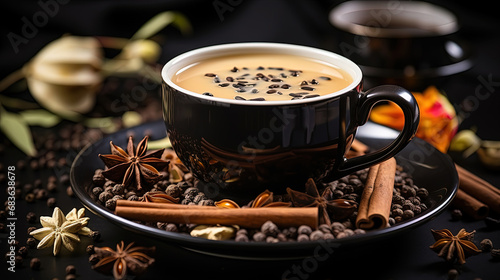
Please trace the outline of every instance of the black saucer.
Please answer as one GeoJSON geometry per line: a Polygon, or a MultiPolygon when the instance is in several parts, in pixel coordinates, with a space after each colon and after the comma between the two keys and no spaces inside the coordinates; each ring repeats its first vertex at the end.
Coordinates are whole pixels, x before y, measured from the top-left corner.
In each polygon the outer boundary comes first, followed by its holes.
{"type": "MultiPolygon", "coordinates": [[[[186,249],[210,255],[241,259],[296,259],[314,255],[317,250],[336,251],[340,249],[353,247],[390,237],[413,228],[426,222],[446,208],[454,196],[458,188],[458,178],[454,164],[448,156],[440,152],[423,140],[416,138],[403,150],[396,157],[398,164],[404,167],[407,172],[413,176],[416,185],[427,188],[430,194],[429,198],[430,204],[428,209],[415,217],[388,228],[370,231],[365,234],[352,236],[347,238],[322,241],[267,243],[255,242],[215,241],[192,237],[186,234],[169,232],[155,228],[139,224],[115,215],[110,211],[102,206],[95,203],[88,194],[87,190],[92,184],[92,177],[96,168],[104,168],[103,162],[97,157],[99,153],[105,154],[109,153],[109,140],[119,146],[126,146],[127,135],[134,134],[136,139],[148,134],[152,140],[165,137],[165,126],[163,121],[157,121],[114,133],[84,148],[77,156],[72,165],[70,173],[71,184],[74,192],[87,209],[105,219],[135,233],[156,237],[158,241],[180,246],[186,249]]],[[[357,139],[375,149],[384,146],[397,135],[397,131],[369,122],[358,129],[357,139]]]]}

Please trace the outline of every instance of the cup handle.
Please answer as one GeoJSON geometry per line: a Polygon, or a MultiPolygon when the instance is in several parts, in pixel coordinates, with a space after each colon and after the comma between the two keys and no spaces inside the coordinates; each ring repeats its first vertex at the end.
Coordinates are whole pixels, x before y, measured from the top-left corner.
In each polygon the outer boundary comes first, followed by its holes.
{"type": "Polygon", "coordinates": [[[397,104],[403,111],[405,120],[403,129],[394,141],[387,146],[369,154],[348,159],[344,157],[344,161],[339,165],[338,172],[341,177],[361,169],[366,168],[388,159],[395,155],[407,145],[415,135],[418,127],[420,117],[418,105],[413,95],[408,91],[402,87],[391,85],[385,85],[372,88],[364,93],[360,93],[358,108],[356,114],[358,127],[365,124],[369,117],[371,110],[375,104],[381,101],[391,101],[397,104]]]}

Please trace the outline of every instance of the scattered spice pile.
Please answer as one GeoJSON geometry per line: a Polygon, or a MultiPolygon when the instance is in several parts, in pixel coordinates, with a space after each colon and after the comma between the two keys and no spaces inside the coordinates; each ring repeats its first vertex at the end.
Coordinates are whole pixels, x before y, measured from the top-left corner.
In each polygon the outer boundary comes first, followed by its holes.
{"type": "MultiPolygon", "coordinates": [[[[190,206],[210,206],[228,208],[275,207],[300,207],[317,206],[320,210],[320,222],[317,228],[306,225],[287,227],[279,227],[274,223],[269,221],[262,224],[261,228],[246,228],[236,226],[231,235],[223,234],[226,238],[238,241],[262,241],[269,242],[300,241],[341,238],[366,232],[362,229],[356,228],[357,206],[359,205],[369,169],[364,169],[334,181],[322,183],[316,186],[311,179],[305,186],[305,192],[288,189],[288,193],[276,194],[266,191],[243,206],[226,199],[214,201],[196,187],[200,182],[180,164],[174,152],[169,149],[156,151],[146,154],[147,136],[139,144],[136,149],[133,145],[133,139],[129,138],[127,152],[111,143],[112,155],[100,155],[108,166],[106,170],[96,168],[93,178],[93,185],[89,189],[89,194],[95,202],[114,212],[118,200],[139,201],[175,204],[190,206]],[[144,157],[153,162],[164,161],[165,169],[159,169],[147,167],[130,168],[132,163],[138,165],[144,164],[144,157]],[[158,178],[152,186],[145,184],[151,176],[158,178]],[[116,163],[108,163],[109,159],[118,154],[116,163]],[[183,176],[178,178],[180,169],[183,176]]],[[[397,166],[394,183],[388,226],[410,219],[428,209],[428,191],[416,185],[410,175],[397,166]]],[[[156,222],[139,222],[144,224],[168,231],[190,234],[199,224],[191,224],[156,222]]]]}

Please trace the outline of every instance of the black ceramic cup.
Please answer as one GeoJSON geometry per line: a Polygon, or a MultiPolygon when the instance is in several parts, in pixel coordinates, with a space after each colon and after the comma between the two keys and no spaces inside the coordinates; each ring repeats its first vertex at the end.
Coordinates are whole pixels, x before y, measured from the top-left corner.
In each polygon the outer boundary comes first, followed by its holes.
{"type": "Polygon", "coordinates": [[[329,20],[335,28],[336,42],[331,45],[331,50],[349,58],[360,66],[365,76],[365,85],[375,85],[389,83],[394,83],[415,91],[420,91],[432,84],[439,84],[449,76],[468,70],[473,64],[469,47],[460,37],[458,20],[452,12],[442,7],[422,1],[399,1],[384,0],[380,1],[346,1],[334,7],[329,14],[329,20]]]}
{"type": "Polygon", "coordinates": [[[384,85],[362,92],[362,72],[354,62],[332,52],[303,46],[273,43],[237,43],[207,47],[190,51],[173,58],[162,68],[163,88],[162,97],[164,120],[173,148],[181,160],[201,182],[198,186],[207,194],[214,197],[221,195],[235,197],[250,197],[266,189],[280,193],[287,187],[302,190],[307,179],[312,178],[317,181],[325,179],[334,179],[383,161],[393,156],[408,144],[416,132],[419,121],[419,111],[416,101],[410,92],[398,86],[384,85]],[[173,83],[171,78],[181,69],[209,58],[233,54],[249,54],[254,53],[270,53],[296,55],[339,67],[352,76],[353,82],[342,90],[315,98],[281,101],[260,101],[234,100],[207,96],[184,89],[173,83]],[[356,129],[367,121],[372,107],[380,101],[392,101],[399,105],[405,114],[405,126],[396,139],[386,147],[363,156],[347,159],[345,155],[355,137],[356,129]]]}

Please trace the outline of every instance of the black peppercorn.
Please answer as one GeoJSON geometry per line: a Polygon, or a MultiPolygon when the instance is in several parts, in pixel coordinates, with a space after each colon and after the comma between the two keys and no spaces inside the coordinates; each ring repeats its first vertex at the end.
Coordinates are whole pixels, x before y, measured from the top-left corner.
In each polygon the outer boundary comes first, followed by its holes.
{"type": "Polygon", "coordinates": [[[34,270],[39,270],[41,266],[41,261],[40,259],[35,257],[36,258],[32,258],[30,262],[30,268],[34,270]]]}
{"type": "Polygon", "coordinates": [[[99,173],[94,174],[93,178],[92,179],[93,183],[97,186],[103,186],[106,180],[105,179],[103,175],[102,176],[102,171],[99,173]]]}
{"type": "Polygon", "coordinates": [[[96,196],[97,197],[103,192],[103,188],[99,187],[94,187],[92,190],[92,194],[96,196]]]}
{"type": "Polygon", "coordinates": [[[310,227],[306,225],[302,225],[298,228],[297,232],[300,236],[302,234],[309,235],[313,232],[312,231],[311,227],[310,227]]]}
{"type": "Polygon", "coordinates": [[[39,189],[36,194],[36,199],[39,200],[43,200],[47,199],[48,195],[48,191],[44,189],[39,189]]]}
{"type": "Polygon", "coordinates": [[[90,233],[90,237],[91,237],[93,241],[99,241],[101,237],[101,235],[99,231],[92,231],[91,235],[90,233]]]}
{"type": "Polygon", "coordinates": [[[452,220],[457,221],[461,219],[462,217],[462,213],[460,209],[453,209],[451,214],[452,218],[452,220]]]}
{"type": "Polygon", "coordinates": [[[240,235],[236,235],[235,240],[237,242],[248,242],[249,240],[248,236],[244,234],[238,234],[240,235]]]}
{"type": "Polygon", "coordinates": [[[191,188],[187,188],[184,192],[184,196],[192,196],[194,199],[194,195],[195,197],[199,192],[198,188],[194,187],[189,187],[191,188]]]}
{"type": "Polygon", "coordinates": [[[29,237],[28,239],[27,237],[26,245],[30,248],[34,248],[36,247],[36,243],[37,243],[35,238],[31,237],[29,237]]]}
{"type": "Polygon", "coordinates": [[[47,191],[51,192],[55,192],[57,189],[57,184],[54,182],[48,182],[47,185],[47,191]]]}
{"type": "Polygon", "coordinates": [[[411,210],[404,210],[403,213],[402,217],[404,220],[409,219],[414,217],[414,212],[411,210]]]}
{"type": "Polygon", "coordinates": [[[402,216],[404,212],[402,208],[396,208],[392,210],[391,213],[393,217],[402,216]]]}
{"type": "Polygon", "coordinates": [[[122,195],[124,192],[124,185],[122,184],[116,184],[113,186],[112,193],[115,195],[122,195]]]}
{"type": "Polygon", "coordinates": [[[297,236],[297,240],[298,242],[302,242],[309,241],[310,240],[309,236],[306,234],[300,234],[297,236]]]}
{"type": "Polygon", "coordinates": [[[256,232],[253,236],[253,240],[259,242],[261,242],[265,240],[266,239],[266,235],[264,233],[260,232],[256,232]]]}
{"type": "Polygon", "coordinates": [[[48,199],[47,200],[47,205],[50,209],[51,208],[55,207],[56,203],[57,203],[56,198],[52,197],[48,199]]]}
{"type": "Polygon", "coordinates": [[[179,230],[176,224],[172,223],[168,223],[165,227],[165,230],[171,232],[178,232],[179,230]]]}
{"type": "Polygon", "coordinates": [[[113,197],[113,194],[111,192],[103,191],[99,196],[99,201],[103,203],[107,203],[105,202],[107,201],[113,197]]]}
{"type": "Polygon", "coordinates": [[[488,252],[492,250],[493,246],[492,241],[489,239],[484,239],[480,242],[480,246],[483,252],[488,252]]]}
{"type": "Polygon", "coordinates": [[[453,280],[457,279],[459,274],[457,270],[455,269],[450,269],[448,272],[448,278],[449,280],[453,280]]]}
{"type": "Polygon", "coordinates": [[[175,184],[172,184],[168,186],[165,191],[167,195],[169,195],[175,198],[179,197],[181,195],[182,191],[182,190],[179,186],[175,184]]]}
{"type": "Polygon", "coordinates": [[[72,187],[70,186],[69,185],[66,189],[66,194],[70,197],[74,197],[74,193],[72,187]]]}
{"type": "Polygon", "coordinates": [[[36,222],[36,217],[37,217],[35,213],[33,212],[28,212],[26,216],[26,219],[28,223],[32,223],[36,222]]]}
{"type": "Polygon", "coordinates": [[[324,233],[323,232],[319,230],[317,230],[313,231],[310,235],[310,240],[319,240],[323,239],[324,235],[324,233]]]}
{"type": "Polygon", "coordinates": [[[276,224],[275,224],[271,221],[267,221],[261,226],[261,230],[265,235],[269,236],[276,237],[279,232],[279,230],[276,224]]]}
{"type": "Polygon", "coordinates": [[[70,274],[76,274],[76,267],[73,265],[68,265],[65,270],[67,275],[70,274]]]}
{"type": "Polygon", "coordinates": [[[90,255],[94,254],[95,253],[94,249],[94,245],[88,245],[86,248],[86,253],[90,255]]]}
{"type": "Polygon", "coordinates": [[[25,200],[27,203],[31,203],[35,201],[35,195],[32,193],[28,193],[27,195],[26,193],[25,200]]]}
{"type": "Polygon", "coordinates": [[[28,248],[24,246],[23,246],[19,248],[17,253],[24,258],[25,257],[28,255],[28,248]]]}

